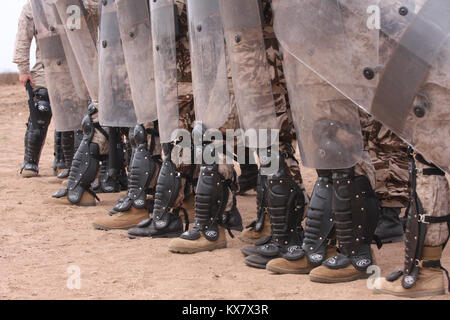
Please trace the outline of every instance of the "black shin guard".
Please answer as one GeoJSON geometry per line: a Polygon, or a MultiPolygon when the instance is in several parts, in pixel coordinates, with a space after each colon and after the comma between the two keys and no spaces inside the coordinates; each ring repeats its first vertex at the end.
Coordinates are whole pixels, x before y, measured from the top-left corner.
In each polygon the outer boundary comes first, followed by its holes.
{"type": "Polygon", "coordinates": [[[75,145],[75,135],[73,131],[69,131],[67,132],[62,132],[61,135],[61,142],[62,152],[64,156],[65,166],[67,169],[58,174],[58,178],[63,179],[68,177],[72,163],[74,155],[75,145]]]}
{"type": "Polygon", "coordinates": [[[38,172],[39,171],[38,166],[41,153],[51,119],[52,115],[48,95],[47,89],[42,88],[35,91],[34,95],[35,97],[35,107],[37,110],[36,114],[37,118],[37,128],[34,127],[30,117],[28,121],[24,141],[25,148],[24,161],[20,172],[27,170],[38,172]]]}
{"type": "Polygon", "coordinates": [[[124,147],[122,140],[122,135],[119,127],[109,127],[109,152],[108,156],[101,160],[100,171],[97,185],[96,183],[94,189],[96,193],[117,193],[123,190],[127,190],[127,182],[125,170],[124,147]]]}
{"type": "Polygon", "coordinates": [[[302,250],[297,250],[287,253],[284,257],[289,260],[297,260],[305,257],[312,266],[319,266],[326,259],[327,253],[327,246],[333,236],[334,222],[332,211],[332,203],[333,187],[332,174],[331,170],[317,170],[318,178],[315,184],[306,215],[305,237],[303,241],[302,250]]]}
{"type": "MultiPolygon", "coordinates": [[[[147,201],[147,194],[152,193],[152,190],[149,190],[150,183],[158,172],[161,165],[161,160],[159,155],[157,156],[152,155],[153,151],[153,142],[150,144],[150,149],[148,146],[147,132],[142,125],[138,125],[134,130],[133,135],[136,147],[133,153],[133,157],[130,164],[128,183],[128,192],[126,197],[121,199],[116,205],[113,210],[119,212],[128,211],[132,206],[138,209],[149,208],[149,205],[147,201]]],[[[153,140],[154,136],[149,137],[153,140]]]]}
{"type": "Polygon", "coordinates": [[[258,180],[260,175],[259,174],[258,166],[256,165],[254,161],[249,160],[254,158],[249,148],[245,148],[245,163],[240,165],[241,174],[238,178],[238,190],[237,194],[242,195],[248,191],[257,188],[258,180]]]}
{"type": "Polygon", "coordinates": [[[324,265],[333,269],[337,269],[344,268],[351,264],[358,270],[365,271],[373,262],[370,247],[381,210],[379,202],[367,176],[355,176],[354,168],[349,169],[333,170],[333,193],[332,208],[335,218],[336,232],[336,236],[338,243],[339,254],[325,261],[324,265]]]}
{"type": "Polygon", "coordinates": [[[186,221],[186,225],[188,225],[187,218],[187,214],[184,208],[180,207],[174,207],[180,192],[185,192],[182,189],[182,179],[187,179],[184,175],[177,171],[176,165],[169,159],[166,159],[162,164],[155,190],[155,196],[152,220],[149,227],[150,236],[155,237],[178,237],[183,231],[183,224],[180,215],[180,211],[184,212],[186,221]]]}
{"type": "Polygon", "coordinates": [[[66,166],[65,159],[62,146],[62,136],[63,132],[54,131],[54,157],[53,170],[56,175],[59,169],[60,170],[67,169],[68,167],[66,166]]]}
{"type": "Polygon", "coordinates": [[[271,241],[257,249],[258,254],[269,259],[283,256],[300,250],[303,238],[303,230],[301,224],[305,208],[305,200],[304,193],[295,182],[287,173],[284,161],[281,161],[278,172],[268,177],[267,205],[271,226],[271,241]]]}
{"type": "Polygon", "coordinates": [[[219,172],[218,165],[201,166],[200,175],[196,188],[195,205],[195,219],[193,229],[187,231],[181,235],[181,238],[189,240],[195,240],[200,238],[202,233],[208,241],[216,241],[219,236],[219,226],[228,230],[231,236],[231,230],[242,231],[242,220],[236,204],[234,181],[225,179],[219,172]],[[230,210],[226,211],[230,197],[232,197],[232,205],[230,210]]]}
{"type": "Polygon", "coordinates": [[[91,184],[97,175],[99,164],[100,153],[98,144],[92,142],[95,130],[95,126],[91,119],[91,113],[84,117],[82,122],[83,138],[78,149],[77,150],[73,159],[68,182],[67,196],[69,201],[74,204],[79,203],[84,192],[88,192],[92,194],[96,197],[94,192],[91,189],[91,184]]]}
{"type": "Polygon", "coordinates": [[[257,193],[256,197],[257,211],[257,219],[245,227],[248,228],[254,228],[255,232],[261,232],[264,227],[266,217],[268,213],[267,202],[267,175],[262,175],[259,170],[257,180],[257,185],[256,189],[257,193]]]}
{"type": "Polygon", "coordinates": [[[75,151],[75,136],[73,131],[69,131],[67,132],[62,132],[61,137],[62,151],[64,155],[64,159],[66,164],[66,167],[69,168],[71,167],[75,151]]]}

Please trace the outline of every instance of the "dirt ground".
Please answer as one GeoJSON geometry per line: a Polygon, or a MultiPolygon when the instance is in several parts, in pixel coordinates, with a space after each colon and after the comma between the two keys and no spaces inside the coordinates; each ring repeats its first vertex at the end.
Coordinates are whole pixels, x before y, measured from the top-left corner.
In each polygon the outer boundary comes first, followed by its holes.
{"type": "MultiPolygon", "coordinates": [[[[24,179],[19,176],[19,169],[23,160],[23,140],[26,120],[28,115],[25,90],[20,85],[2,87],[0,91],[0,246],[0,299],[289,299],[396,299],[390,296],[374,294],[367,289],[365,280],[344,284],[329,285],[312,283],[306,275],[274,275],[264,270],[250,268],[245,265],[240,250],[244,245],[238,238],[228,240],[228,248],[194,255],[177,255],[167,251],[168,239],[127,239],[124,231],[96,231],[91,225],[94,218],[107,213],[120,195],[100,195],[101,201],[97,207],[83,208],[50,204],[47,199],[62,186],[53,175],[51,167],[53,159],[53,125],[50,129],[41,160],[39,178],[24,179]],[[71,266],[80,268],[81,289],[69,289],[67,283],[71,266]]],[[[402,266],[403,244],[386,245],[379,251],[375,249],[377,262],[384,275],[402,266]]],[[[254,217],[255,194],[238,198],[238,206],[246,224],[254,217]]],[[[304,169],[304,177],[309,193],[315,180],[314,171],[304,169]]],[[[450,251],[448,247],[444,254],[443,265],[450,268],[450,251]]],[[[450,299],[448,295],[432,299],[450,299]]]]}

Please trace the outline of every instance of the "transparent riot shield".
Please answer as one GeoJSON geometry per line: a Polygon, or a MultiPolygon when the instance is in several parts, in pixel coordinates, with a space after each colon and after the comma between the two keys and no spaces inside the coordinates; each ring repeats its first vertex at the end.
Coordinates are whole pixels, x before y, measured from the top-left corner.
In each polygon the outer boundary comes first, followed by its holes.
{"type": "Polygon", "coordinates": [[[257,0],[221,0],[221,10],[226,40],[227,48],[231,65],[233,89],[235,93],[237,107],[241,124],[245,130],[252,129],[278,129],[274,105],[270,75],[268,70],[265,47],[262,28],[260,8],[257,0]]]}
{"type": "Polygon", "coordinates": [[[138,123],[145,123],[153,121],[157,119],[157,112],[155,96],[155,87],[153,57],[153,49],[151,32],[149,4],[147,0],[116,0],[119,25],[126,64],[130,82],[132,96],[138,123]]]}
{"type": "Polygon", "coordinates": [[[99,121],[102,126],[119,127],[134,127],[137,123],[136,116],[132,99],[130,86],[121,40],[119,26],[117,16],[117,7],[114,0],[106,0],[101,2],[100,30],[99,49],[99,121]]]}
{"type": "Polygon", "coordinates": [[[283,65],[289,94],[289,98],[293,120],[296,129],[299,147],[303,165],[307,167],[318,169],[339,169],[352,167],[360,161],[364,147],[360,124],[360,120],[357,106],[300,62],[288,53],[284,53],[283,65]]]}
{"type": "Polygon", "coordinates": [[[306,0],[273,0],[273,7],[275,15],[274,24],[275,31],[283,49],[307,66],[346,97],[371,114],[432,162],[450,173],[450,145],[448,137],[450,132],[450,113],[445,102],[450,99],[449,80],[450,49],[449,38],[450,22],[448,18],[450,10],[450,2],[446,0],[385,0],[381,1],[365,0],[344,0],[328,1],[306,0]]]}
{"type": "Polygon", "coordinates": [[[191,54],[192,79],[194,96],[196,121],[201,121],[204,126],[209,129],[218,129],[227,121],[230,110],[230,105],[228,81],[224,35],[220,10],[220,0],[187,0],[188,9],[189,31],[191,54]]]}
{"type": "Polygon", "coordinates": [[[151,22],[153,46],[153,52],[155,72],[155,82],[159,129],[161,143],[166,143],[171,142],[175,138],[174,134],[179,127],[178,91],[177,78],[176,43],[175,18],[174,0],[150,0],[151,10],[151,22]]]}
{"type": "Polygon", "coordinates": [[[98,26],[93,26],[89,24],[86,18],[86,11],[81,0],[53,0],[61,20],[66,31],[67,37],[79,66],[82,75],[91,99],[94,103],[98,103],[98,88],[99,84],[98,63],[98,56],[96,44],[97,38],[98,26]]]}
{"type": "Polygon", "coordinates": [[[45,70],[46,80],[47,87],[49,94],[56,131],[72,131],[81,128],[81,121],[86,111],[88,95],[72,52],[68,43],[64,30],[53,6],[52,1],[48,0],[30,0],[34,20],[36,28],[36,36],[45,70]]]}

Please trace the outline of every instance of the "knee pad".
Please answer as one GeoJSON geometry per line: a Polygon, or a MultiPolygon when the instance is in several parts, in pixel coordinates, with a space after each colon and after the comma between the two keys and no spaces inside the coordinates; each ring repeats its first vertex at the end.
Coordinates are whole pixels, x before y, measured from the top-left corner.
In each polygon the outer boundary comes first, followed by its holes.
{"type": "Polygon", "coordinates": [[[37,89],[34,93],[35,99],[36,100],[35,104],[37,112],[37,121],[40,127],[45,128],[49,125],[51,120],[52,114],[51,109],[50,102],[47,89],[43,88],[39,88],[41,89],[37,89]]]}

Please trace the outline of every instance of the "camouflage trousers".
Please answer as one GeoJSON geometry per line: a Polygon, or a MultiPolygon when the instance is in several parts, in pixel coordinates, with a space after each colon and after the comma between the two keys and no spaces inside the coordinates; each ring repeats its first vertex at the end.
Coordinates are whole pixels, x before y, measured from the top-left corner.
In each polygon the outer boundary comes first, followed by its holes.
{"type": "Polygon", "coordinates": [[[365,140],[366,149],[369,151],[372,162],[375,169],[375,191],[383,207],[395,207],[399,208],[408,206],[409,200],[409,160],[407,152],[408,146],[394,133],[375,120],[370,116],[360,111],[361,119],[361,124],[365,140]]]}
{"type": "MultiPolygon", "coordinates": [[[[109,145],[107,137],[100,131],[96,128],[93,136],[92,141],[92,142],[98,144],[99,148],[99,151],[100,155],[108,155],[109,151],[109,145]]],[[[92,120],[94,123],[98,123],[99,121],[98,117],[98,113],[97,113],[92,116],[92,120]]],[[[101,127],[106,131],[109,135],[109,128],[105,127],[101,127]]]]}
{"type": "MultiPolygon", "coordinates": [[[[445,176],[433,175],[425,175],[421,172],[424,169],[429,167],[416,160],[417,176],[417,180],[416,191],[424,210],[425,214],[434,217],[439,217],[448,215],[450,212],[450,195],[449,184],[445,176]]],[[[438,246],[442,245],[447,241],[449,234],[447,223],[434,223],[428,225],[425,240],[425,246],[438,246]]]]}

